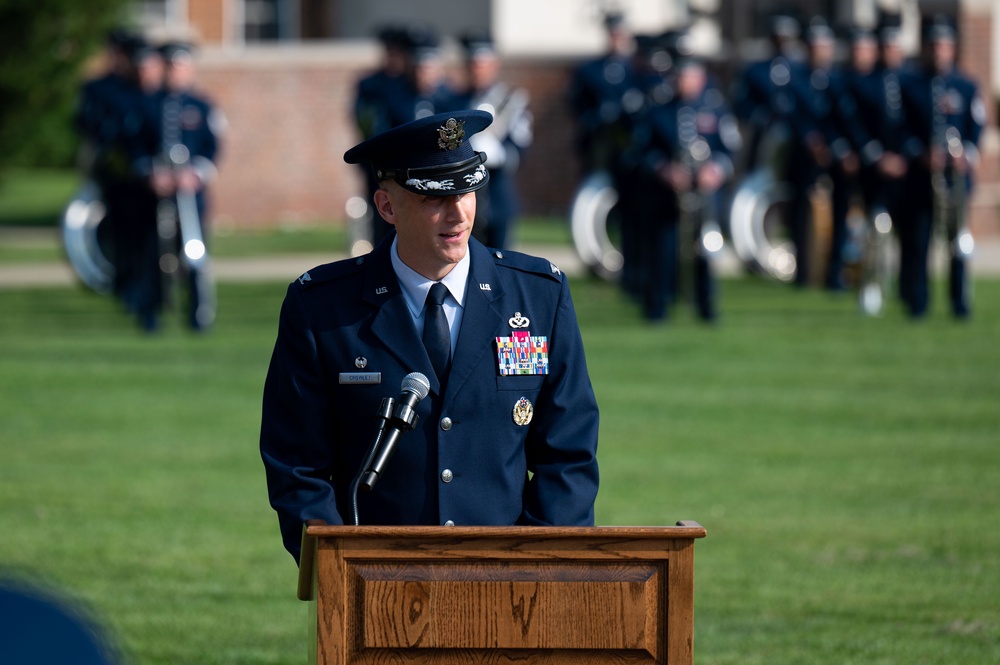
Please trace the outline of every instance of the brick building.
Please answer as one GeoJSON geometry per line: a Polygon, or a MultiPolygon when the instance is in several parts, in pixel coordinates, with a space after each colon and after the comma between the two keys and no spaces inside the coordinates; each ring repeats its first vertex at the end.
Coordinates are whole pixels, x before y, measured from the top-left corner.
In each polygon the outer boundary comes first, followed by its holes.
{"type": "MultiPolygon", "coordinates": [[[[363,191],[359,170],[343,163],[341,155],[359,139],[351,115],[355,80],[379,65],[379,48],[370,36],[381,23],[417,21],[433,24],[445,37],[473,27],[491,30],[504,57],[504,78],[530,91],[537,139],[520,172],[520,185],[527,214],[565,214],[579,175],[572,148],[573,122],[565,103],[565,86],[575,65],[604,47],[598,16],[611,4],[625,10],[636,31],[658,32],[681,23],[692,23],[705,51],[714,57],[721,75],[734,71],[741,58],[752,57],[766,28],[766,16],[792,7],[801,16],[823,15],[834,25],[874,23],[877,8],[901,9],[912,47],[916,48],[920,11],[944,11],[954,17],[959,30],[962,67],[979,83],[990,108],[990,127],[982,140],[983,166],[972,205],[973,231],[981,235],[1000,235],[1000,144],[994,90],[1000,89],[1000,48],[993,36],[1000,33],[1000,11],[992,0],[749,0],[622,0],[613,3],[596,0],[552,0],[543,4],[520,0],[462,3],[435,0],[139,0],[140,19],[154,33],[192,36],[201,44],[200,85],[226,113],[229,123],[219,180],[214,189],[214,217],[218,226],[247,227],[278,223],[343,220],[346,200],[363,191]]],[[[445,52],[457,64],[455,44],[445,52]]]]}

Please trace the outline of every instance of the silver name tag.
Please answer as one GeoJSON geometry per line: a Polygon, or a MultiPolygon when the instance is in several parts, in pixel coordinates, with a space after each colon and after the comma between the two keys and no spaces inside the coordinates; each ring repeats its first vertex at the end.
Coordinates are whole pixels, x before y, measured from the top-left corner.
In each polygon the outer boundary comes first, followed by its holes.
{"type": "Polygon", "coordinates": [[[381,380],[381,373],[377,372],[343,372],[339,374],[339,384],[380,384],[381,380]]]}

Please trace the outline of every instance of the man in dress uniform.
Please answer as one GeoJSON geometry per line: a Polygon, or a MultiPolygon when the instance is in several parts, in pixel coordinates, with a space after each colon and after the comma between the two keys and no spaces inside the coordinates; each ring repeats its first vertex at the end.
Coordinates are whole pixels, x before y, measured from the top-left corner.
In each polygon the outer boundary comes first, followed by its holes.
{"type": "Polygon", "coordinates": [[[627,111],[628,93],[635,91],[637,103],[641,104],[640,86],[632,66],[631,56],[634,49],[634,38],[627,26],[623,14],[609,13],[604,22],[608,37],[608,52],[601,57],[583,64],[576,70],[570,83],[569,101],[577,123],[577,147],[586,173],[596,170],[612,170],[621,150],[628,142],[622,122],[627,111]]]}
{"type": "MultiPolygon", "coordinates": [[[[405,95],[408,87],[406,76],[409,68],[410,50],[410,40],[406,28],[387,26],[379,31],[378,36],[384,48],[383,65],[376,71],[360,79],[357,84],[354,110],[356,123],[362,139],[366,139],[392,128],[389,110],[393,100],[405,95]]],[[[390,227],[373,212],[372,217],[371,242],[376,243],[389,232],[390,227]]],[[[369,201],[378,187],[369,169],[363,168],[369,201]]]]}
{"type": "Polygon", "coordinates": [[[598,412],[566,276],[551,262],[509,251],[488,250],[471,236],[476,208],[475,191],[488,182],[487,156],[474,150],[469,138],[488,127],[493,117],[483,111],[473,110],[428,116],[373,137],[345,153],[345,162],[370,164],[380,185],[373,202],[395,232],[367,255],[314,268],[290,284],[280,315],[277,338],[264,387],[260,446],[271,504],[276,511],[285,547],[298,560],[303,522],[319,519],[331,524],[353,523],[355,513],[361,524],[428,525],[591,525],[598,482],[596,455],[598,412]],[[418,420],[380,472],[378,484],[353,501],[351,488],[371,446],[381,399],[398,394],[401,381],[415,371],[425,375],[429,392],[415,407],[418,420]]]}
{"type": "Polygon", "coordinates": [[[108,35],[106,49],[107,70],[104,75],[86,82],[82,88],[77,103],[75,122],[82,139],[80,162],[87,175],[98,185],[105,208],[105,217],[99,230],[101,243],[114,267],[113,294],[127,303],[129,290],[133,281],[129,263],[130,199],[134,183],[131,177],[128,150],[129,111],[135,107],[133,101],[137,94],[136,55],[145,51],[145,42],[139,37],[116,29],[108,35]]]}
{"type": "Polygon", "coordinates": [[[959,72],[955,64],[956,38],[954,29],[946,20],[935,18],[925,24],[920,69],[902,80],[902,95],[907,133],[903,151],[910,161],[906,191],[908,212],[901,227],[901,261],[906,269],[901,275],[901,291],[911,317],[918,318],[926,314],[929,300],[928,263],[931,240],[936,224],[946,234],[950,247],[949,296],[952,314],[959,319],[967,318],[971,313],[966,262],[971,249],[959,241],[971,242],[971,236],[962,239],[957,232],[965,226],[965,202],[970,196],[973,172],[978,162],[978,142],[986,117],[984,104],[975,83],[959,72]]]}
{"type": "MultiPolygon", "coordinates": [[[[455,94],[445,83],[438,33],[426,26],[415,25],[397,30],[391,29],[381,34],[387,49],[387,64],[392,62],[374,82],[368,81],[358,92],[357,117],[363,140],[416,119],[455,108],[455,94]],[[402,73],[396,77],[397,65],[402,65],[402,73]]],[[[377,210],[373,212],[372,242],[376,244],[392,231],[390,225],[380,217],[377,210]]],[[[367,176],[370,194],[374,194],[377,184],[367,176]]]]}
{"type": "Polygon", "coordinates": [[[860,175],[858,180],[868,215],[873,218],[880,212],[887,212],[894,226],[898,228],[902,220],[903,185],[908,165],[902,154],[904,137],[904,122],[900,82],[904,59],[900,41],[901,34],[898,23],[887,21],[878,28],[876,35],[878,52],[876,63],[869,66],[856,66],[855,75],[848,81],[847,92],[842,101],[851,111],[844,111],[846,132],[860,161],[860,175]]]}
{"type": "Polygon", "coordinates": [[[500,60],[492,41],[487,34],[471,33],[460,38],[466,55],[467,89],[457,97],[456,106],[462,109],[480,109],[494,115],[494,122],[486,129],[470,138],[474,149],[487,155],[486,166],[490,176],[488,184],[477,191],[477,204],[476,237],[488,247],[502,249],[510,247],[511,231],[518,214],[518,197],[515,179],[523,154],[532,143],[533,135],[528,92],[522,88],[513,87],[500,80],[500,60]]]}
{"type": "MultiPolygon", "coordinates": [[[[145,178],[150,189],[161,200],[172,200],[180,208],[178,194],[193,196],[198,229],[202,238],[206,238],[206,189],[217,174],[215,161],[225,121],[212,103],[194,91],[196,71],[192,46],[185,43],[170,43],[161,47],[166,69],[164,89],[149,100],[142,129],[134,144],[134,170],[145,178]]],[[[138,312],[140,326],[147,330],[156,330],[164,297],[161,271],[172,272],[179,266],[165,264],[163,257],[164,242],[177,232],[163,224],[152,224],[145,235],[142,250],[142,271],[138,312]]],[[[187,323],[193,330],[206,330],[212,323],[216,314],[206,264],[189,260],[187,264],[187,323]]],[[[177,216],[187,212],[178,209],[177,216]]]]}
{"type": "Polygon", "coordinates": [[[711,264],[712,248],[721,249],[721,236],[718,225],[722,204],[722,188],[734,173],[732,155],[741,142],[736,120],[717,87],[709,87],[706,67],[699,58],[689,54],[676,62],[675,98],[669,104],[651,108],[644,120],[646,127],[635,133],[649,142],[642,150],[652,197],[645,216],[644,239],[652,254],[644,263],[649,273],[644,280],[643,313],[649,321],[660,321],[667,317],[669,304],[679,296],[678,281],[689,282],[697,314],[702,320],[713,321],[717,315],[711,264]],[[714,239],[702,237],[705,232],[715,232],[714,239]],[[678,274],[684,268],[691,271],[690,275],[678,274]]]}
{"type": "Polygon", "coordinates": [[[754,168],[760,160],[769,159],[770,155],[759,155],[764,136],[770,131],[787,135],[787,123],[794,110],[795,103],[791,84],[799,75],[804,66],[794,53],[795,44],[799,34],[799,23],[790,16],[779,15],[772,18],[770,28],[770,39],[773,51],[769,58],[751,63],[746,67],[737,79],[732,93],[733,109],[737,116],[744,124],[749,135],[746,156],[747,168],[754,168]]]}
{"type": "Polygon", "coordinates": [[[797,71],[799,75],[793,79],[794,111],[789,117],[793,140],[789,160],[788,176],[794,190],[790,208],[792,238],[796,253],[796,286],[806,286],[811,278],[811,255],[814,226],[812,199],[813,190],[821,176],[828,176],[832,185],[831,200],[831,242],[825,284],[830,290],[842,290],[842,249],[845,242],[850,180],[857,173],[858,159],[843,131],[842,115],[838,111],[838,102],[845,94],[842,73],[833,68],[836,44],[833,30],[823,22],[811,24],[806,35],[809,54],[808,66],[797,71]]]}

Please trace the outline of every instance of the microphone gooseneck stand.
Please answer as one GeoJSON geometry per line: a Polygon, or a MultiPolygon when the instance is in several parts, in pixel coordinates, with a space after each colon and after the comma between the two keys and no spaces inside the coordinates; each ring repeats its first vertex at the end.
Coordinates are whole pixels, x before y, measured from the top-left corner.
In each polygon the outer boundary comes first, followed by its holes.
{"type": "Polygon", "coordinates": [[[360,483],[363,476],[372,463],[379,449],[386,426],[394,410],[395,402],[393,398],[387,397],[382,399],[380,406],[376,415],[376,430],[369,450],[364,461],[352,482],[350,490],[351,494],[351,507],[354,526],[359,526],[358,493],[360,483]]]}

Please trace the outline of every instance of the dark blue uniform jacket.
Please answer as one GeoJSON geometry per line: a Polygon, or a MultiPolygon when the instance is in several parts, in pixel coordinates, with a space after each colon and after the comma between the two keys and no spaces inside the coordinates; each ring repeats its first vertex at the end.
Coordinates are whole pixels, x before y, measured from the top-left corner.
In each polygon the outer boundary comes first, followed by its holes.
{"type": "Polygon", "coordinates": [[[460,525],[591,525],[598,482],[597,462],[598,410],[586,366],[583,347],[565,275],[548,261],[513,252],[496,252],[470,240],[471,263],[464,315],[444,395],[406,305],[390,261],[391,236],[368,255],[314,268],[290,285],[281,311],[278,335],[264,389],[260,445],[271,503],[277,512],[285,546],[297,559],[303,521],[317,518],[332,524],[351,523],[349,487],[371,444],[377,409],[383,397],[398,397],[403,376],[417,370],[431,379],[431,393],[419,403],[417,428],[403,435],[377,486],[359,494],[360,524],[435,525],[451,522],[460,525]],[[519,331],[548,338],[548,375],[499,375],[496,337],[511,337],[516,315],[531,322],[519,331]],[[523,397],[533,404],[533,418],[527,426],[514,423],[514,406],[523,397]],[[379,384],[341,383],[341,373],[379,372],[379,384]],[[452,471],[449,481],[441,477],[444,469],[452,471]]]}

